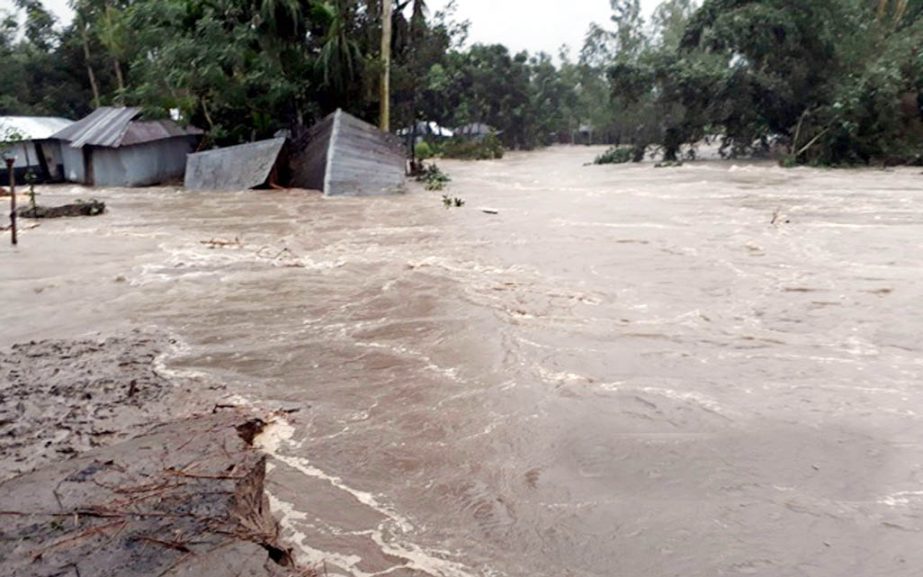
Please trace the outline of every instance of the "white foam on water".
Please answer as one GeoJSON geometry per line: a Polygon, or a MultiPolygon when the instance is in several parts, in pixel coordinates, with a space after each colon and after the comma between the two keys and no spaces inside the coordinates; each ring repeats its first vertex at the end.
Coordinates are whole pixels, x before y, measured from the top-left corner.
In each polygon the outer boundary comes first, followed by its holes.
{"type": "Polygon", "coordinates": [[[402,532],[410,532],[414,528],[412,523],[386,505],[380,502],[376,496],[371,493],[349,487],[340,477],[329,474],[311,464],[307,458],[285,455],[280,452],[280,448],[287,443],[291,443],[295,430],[288,422],[283,419],[279,418],[268,425],[254,441],[254,446],[307,476],[325,481],[340,490],[349,494],[358,502],[392,520],[402,532]]]}
{"type": "MultiPolygon", "coordinates": [[[[269,494],[271,509],[280,515],[280,523],[288,533],[288,538],[297,545],[299,561],[316,568],[330,564],[345,569],[349,577],[371,577],[384,575],[398,569],[411,569],[439,577],[471,577],[472,573],[462,564],[444,558],[449,553],[429,551],[413,543],[393,541],[385,538],[385,533],[406,535],[415,529],[411,521],[380,501],[378,497],[368,492],[349,487],[341,478],[327,473],[311,464],[307,458],[285,455],[280,452],[282,448],[293,444],[294,426],[280,418],[270,423],[254,441],[254,446],[281,462],[309,477],[322,480],[353,497],[357,501],[388,519],[373,530],[359,531],[348,534],[368,536],[386,555],[401,558],[404,563],[380,572],[370,573],[360,570],[358,566],[363,557],[321,550],[309,546],[307,535],[298,529],[298,522],[307,520],[308,515],[291,504],[269,494]]],[[[344,575],[327,571],[331,575],[344,575]]]]}
{"type": "Polygon", "coordinates": [[[877,503],[892,507],[907,506],[912,504],[916,505],[921,501],[923,501],[923,491],[902,491],[881,498],[877,500],[877,503]]]}
{"type": "Polygon", "coordinates": [[[725,411],[723,406],[715,400],[700,393],[692,391],[679,391],[667,388],[645,386],[641,387],[626,386],[625,381],[616,381],[618,382],[601,383],[596,386],[609,391],[618,392],[640,392],[660,396],[673,400],[696,404],[709,411],[722,415],[726,415],[725,411]]]}
{"type": "Polygon", "coordinates": [[[165,351],[155,357],[153,361],[153,369],[156,374],[160,375],[174,383],[177,387],[180,381],[185,380],[201,380],[208,381],[212,379],[211,375],[206,372],[188,368],[172,368],[167,365],[169,360],[189,353],[191,349],[190,345],[177,336],[170,334],[170,347],[165,351]]]}

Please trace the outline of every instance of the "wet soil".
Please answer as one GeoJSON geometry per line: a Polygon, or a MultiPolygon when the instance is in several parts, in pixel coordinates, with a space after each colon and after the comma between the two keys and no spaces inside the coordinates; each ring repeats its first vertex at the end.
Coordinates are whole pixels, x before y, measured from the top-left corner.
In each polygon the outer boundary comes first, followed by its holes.
{"type": "Polygon", "coordinates": [[[158,372],[157,361],[172,346],[165,334],[131,331],[117,336],[63,340],[51,339],[15,344],[0,354],[0,480],[30,471],[44,464],[73,456],[96,447],[105,446],[138,434],[153,424],[189,413],[197,406],[191,391],[173,382],[158,372]]]}

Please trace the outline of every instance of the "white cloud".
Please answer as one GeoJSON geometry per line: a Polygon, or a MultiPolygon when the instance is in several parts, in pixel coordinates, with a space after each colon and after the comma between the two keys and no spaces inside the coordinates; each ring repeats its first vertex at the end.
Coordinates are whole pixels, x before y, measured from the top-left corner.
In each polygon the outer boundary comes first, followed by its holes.
{"type": "MultiPolygon", "coordinates": [[[[456,0],[457,19],[470,21],[469,42],[506,44],[512,51],[526,50],[533,52],[543,51],[556,55],[561,44],[568,44],[574,54],[582,47],[584,37],[591,23],[608,24],[612,13],[609,0],[456,0]]],[[[642,0],[641,4],[646,16],[651,13],[661,0],[642,0]]],[[[430,10],[435,11],[443,8],[450,0],[426,0],[430,10]]]]}

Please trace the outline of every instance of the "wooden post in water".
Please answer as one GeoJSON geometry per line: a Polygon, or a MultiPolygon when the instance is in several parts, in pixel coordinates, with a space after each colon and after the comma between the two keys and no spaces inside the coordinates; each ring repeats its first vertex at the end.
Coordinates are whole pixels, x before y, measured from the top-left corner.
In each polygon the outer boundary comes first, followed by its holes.
{"type": "Polygon", "coordinates": [[[6,155],[5,160],[9,176],[11,201],[10,202],[11,210],[10,214],[11,228],[11,240],[13,246],[17,245],[16,211],[15,173],[13,168],[15,161],[15,157],[6,155]]]}

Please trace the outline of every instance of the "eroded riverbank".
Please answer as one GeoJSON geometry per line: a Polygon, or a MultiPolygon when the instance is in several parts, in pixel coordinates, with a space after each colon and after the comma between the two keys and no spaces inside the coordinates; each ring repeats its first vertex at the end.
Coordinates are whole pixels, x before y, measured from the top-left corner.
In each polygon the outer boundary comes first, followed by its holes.
{"type": "MultiPolygon", "coordinates": [[[[166,367],[201,387],[227,382],[227,393],[254,402],[291,402],[304,408],[274,430],[265,448],[275,456],[268,484],[289,536],[305,562],[325,565],[329,574],[455,575],[912,575],[923,559],[915,544],[923,523],[920,309],[923,286],[919,233],[923,215],[919,169],[843,171],[785,170],[769,164],[695,163],[669,170],[642,166],[582,167],[599,150],[559,148],[482,163],[442,163],[454,179],[447,192],[468,201],[464,209],[443,210],[438,194],[415,190],[405,197],[325,200],[299,191],[198,194],[162,189],[95,191],[112,212],[96,219],[44,224],[23,234],[19,251],[3,253],[0,344],[141,326],[167,331],[183,346],[166,367]]],[[[87,197],[85,190],[55,189],[44,199],[87,197]]]]}

